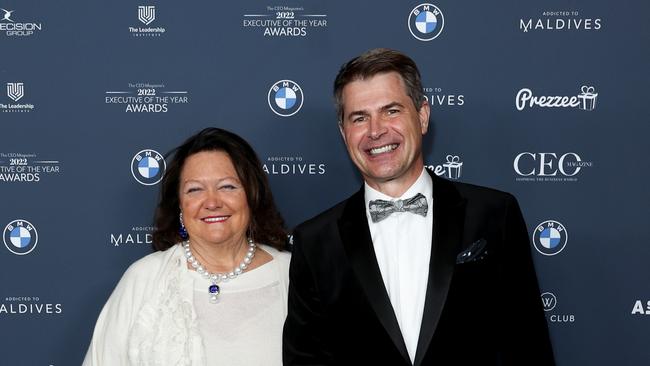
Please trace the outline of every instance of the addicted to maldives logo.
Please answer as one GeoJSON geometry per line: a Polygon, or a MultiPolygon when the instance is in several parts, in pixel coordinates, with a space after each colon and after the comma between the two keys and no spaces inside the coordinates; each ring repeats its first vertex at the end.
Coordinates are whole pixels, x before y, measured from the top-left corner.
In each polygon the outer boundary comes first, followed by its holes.
{"type": "Polygon", "coordinates": [[[7,224],[3,232],[3,240],[7,249],[14,254],[19,255],[24,255],[28,254],[34,250],[38,242],[38,234],[35,226],[26,220],[16,219],[7,224]]]}

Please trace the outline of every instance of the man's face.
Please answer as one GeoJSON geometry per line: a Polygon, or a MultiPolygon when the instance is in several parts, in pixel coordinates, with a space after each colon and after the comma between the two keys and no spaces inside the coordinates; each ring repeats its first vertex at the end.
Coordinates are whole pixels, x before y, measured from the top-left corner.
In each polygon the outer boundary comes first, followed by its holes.
{"type": "Polygon", "coordinates": [[[344,86],[342,91],[343,115],[341,130],[349,155],[369,185],[377,190],[387,193],[380,188],[386,184],[391,184],[403,193],[419,176],[423,168],[422,145],[422,136],[427,132],[429,116],[429,106],[425,101],[418,112],[406,91],[405,85],[400,75],[396,72],[380,73],[368,79],[354,81],[344,86]]]}

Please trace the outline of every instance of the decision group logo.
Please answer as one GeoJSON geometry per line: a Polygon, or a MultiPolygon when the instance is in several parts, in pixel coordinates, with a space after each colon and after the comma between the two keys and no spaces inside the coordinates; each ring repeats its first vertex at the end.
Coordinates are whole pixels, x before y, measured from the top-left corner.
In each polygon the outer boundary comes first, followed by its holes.
{"type": "Polygon", "coordinates": [[[42,30],[42,24],[34,22],[18,22],[16,17],[14,14],[15,10],[8,10],[0,7],[0,11],[2,12],[0,20],[0,32],[4,33],[7,37],[26,37],[31,36],[38,32],[42,30]]]}
{"type": "Polygon", "coordinates": [[[430,41],[438,37],[442,33],[444,26],[444,17],[442,11],[435,5],[428,3],[423,3],[412,9],[409,15],[408,22],[408,28],[413,37],[421,41],[430,41]]]}
{"type": "Polygon", "coordinates": [[[136,181],[146,186],[157,184],[163,177],[166,167],[166,163],[164,157],[156,151],[151,149],[146,149],[137,153],[133,158],[131,164],[131,172],[136,181]]]}
{"type": "Polygon", "coordinates": [[[7,249],[14,254],[19,255],[25,255],[31,253],[35,248],[38,242],[38,234],[36,228],[28,220],[16,219],[7,224],[3,233],[3,240],[7,249]]]}
{"type": "Polygon", "coordinates": [[[537,226],[533,234],[533,243],[536,250],[541,254],[547,256],[553,256],[559,254],[566,246],[568,239],[568,233],[564,225],[557,221],[553,220],[546,220],[537,226]]]}
{"type": "Polygon", "coordinates": [[[272,111],[276,114],[283,117],[287,117],[295,115],[302,107],[304,100],[303,92],[300,86],[296,83],[290,80],[280,80],[272,85],[269,90],[267,98],[268,104],[272,111]]]}
{"type": "MultiPolygon", "coordinates": [[[[6,94],[9,99],[14,102],[17,102],[22,99],[25,95],[25,87],[23,82],[7,82],[6,85],[6,94]]],[[[26,103],[19,104],[15,103],[8,102],[10,103],[0,103],[0,109],[3,112],[28,112],[32,111],[36,107],[32,104],[26,103]]]]}

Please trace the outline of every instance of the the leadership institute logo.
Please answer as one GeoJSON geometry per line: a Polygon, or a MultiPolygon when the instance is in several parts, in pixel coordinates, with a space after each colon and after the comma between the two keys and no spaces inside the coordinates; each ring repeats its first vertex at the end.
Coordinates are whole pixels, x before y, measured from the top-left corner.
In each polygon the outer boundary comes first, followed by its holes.
{"type": "Polygon", "coordinates": [[[296,83],[290,80],[280,80],[272,85],[268,93],[268,104],[272,111],[278,115],[284,117],[288,117],[297,113],[302,107],[304,99],[301,87],[296,83]]]}
{"type": "Polygon", "coordinates": [[[6,247],[9,251],[17,255],[24,255],[28,254],[34,250],[38,242],[38,234],[36,229],[29,221],[18,219],[10,222],[5,228],[3,234],[3,240],[6,247]]]}
{"type": "Polygon", "coordinates": [[[131,171],[134,178],[140,183],[144,185],[156,185],[162,178],[166,168],[166,163],[164,157],[155,150],[146,149],[137,153],[133,158],[131,164],[131,171]]]}
{"type": "Polygon", "coordinates": [[[156,7],[152,5],[142,5],[137,7],[137,18],[140,23],[136,23],[128,27],[129,33],[135,37],[159,37],[166,32],[166,28],[157,21],[155,26],[150,26],[156,19],[156,7]]]}
{"type": "Polygon", "coordinates": [[[413,37],[421,41],[430,41],[436,38],[441,34],[444,27],[444,16],[440,9],[435,5],[428,3],[424,3],[415,7],[410,13],[408,20],[408,24],[409,30],[413,37]]]}
{"type": "Polygon", "coordinates": [[[16,102],[21,99],[24,95],[24,85],[25,84],[16,82],[17,83],[7,83],[7,94],[9,98],[16,102]]]}
{"type": "Polygon", "coordinates": [[[533,242],[536,249],[541,255],[552,256],[558,254],[565,248],[568,238],[568,234],[566,228],[560,222],[553,220],[548,220],[539,224],[536,228],[533,234],[533,242]]]}
{"type": "Polygon", "coordinates": [[[0,112],[30,112],[35,109],[34,104],[24,101],[23,99],[25,96],[25,87],[23,82],[6,82],[6,93],[8,100],[4,101],[0,99],[0,112]],[[22,101],[19,103],[17,102],[22,101]]]}
{"type": "Polygon", "coordinates": [[[155,6],[138,6],[138,19],[147,26],[155,20],[156,12],[155,6]]]}

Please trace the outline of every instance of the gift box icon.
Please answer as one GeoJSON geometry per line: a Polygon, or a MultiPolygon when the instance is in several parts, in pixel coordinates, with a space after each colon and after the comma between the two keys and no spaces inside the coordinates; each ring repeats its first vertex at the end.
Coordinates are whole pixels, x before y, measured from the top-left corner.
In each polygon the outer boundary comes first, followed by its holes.
{"type": "Polygon", "coordinates": [[[583,110],[590,111],[594,110],[596,106],[596,101],[598,94],[594,92],[594,87],[590,86],[581,86],[581,94],[577,96],[581,101],[579,108],[583,110]]]}
{"type": "Polygon", "coordinates": [[[447,178],[452,179],[459,179],[461,175],[463,163],[460,160],[459,156],[451,155],[447,155],[446,158],[447,162],[442,165],[446,168],[446,173],[447,178]]]}

